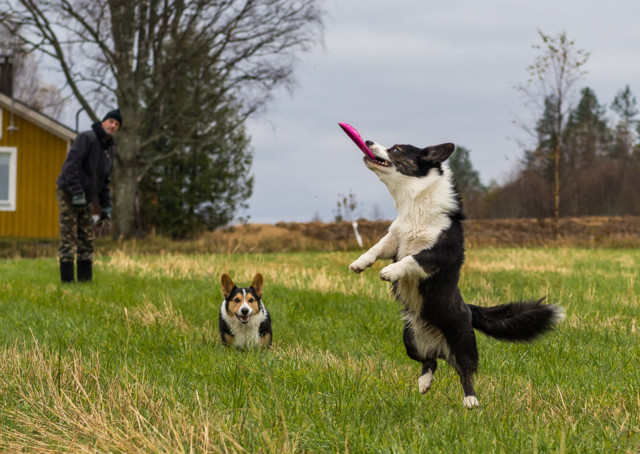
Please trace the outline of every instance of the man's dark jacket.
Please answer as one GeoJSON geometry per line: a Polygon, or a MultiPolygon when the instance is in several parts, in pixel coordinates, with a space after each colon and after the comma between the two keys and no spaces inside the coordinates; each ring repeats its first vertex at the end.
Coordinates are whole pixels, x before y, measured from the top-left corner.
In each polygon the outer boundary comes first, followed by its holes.
{"type": "Polygon", "coordinates": [[[58,187],[74,195],[84,194],[87,201],[91,202],[97,196],[101,207],[111,206],[110,179],[115,153],[115,143],[104,131],[99,121],[92,125],[92,129],[78,134],[68,153],[57,181],[58,187]]]}

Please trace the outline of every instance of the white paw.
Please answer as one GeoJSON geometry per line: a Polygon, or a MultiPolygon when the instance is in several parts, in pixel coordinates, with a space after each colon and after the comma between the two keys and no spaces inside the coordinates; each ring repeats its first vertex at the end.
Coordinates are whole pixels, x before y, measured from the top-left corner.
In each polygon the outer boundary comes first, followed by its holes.
{"type": "Polygon", "coordinates": [[[380,272],[380,279],[385,281],[394,282],[399,280],[404,274],[404,267],[400,262],[396,262],[389,265],[383,268],[380,272]]]}
{"type": "Polygon", "coordinates": [[[419,377],[418,381],[419,389],[419,393],[422,395],[428,392],[431,387],[433,376],[432,372],[427,372],[427,373],[419,377]]]}
{"type": "Polygon", "coordinates": [[[480,405],[478,400],[476,396],[465,396],[463,400],[463,406],[469,409],[471,409],[480,405]]]}
{"type": "Polygon", "coordinates": [[[353,272],[355,273],[359,273],[363,272],[366,268],[367,267],[363,266],[362,262],[358,260],[357,260],[353,262],[353,263],[349,265],[349,269],[353,272]]]}
{"type": "Polygon", "coordinates": [[[372,261],[367,260],[365,256],[362,256],[359,258],[350,265],[349,268],[352,272],[357,273],[361,273],[373,263],[372,261]]]}

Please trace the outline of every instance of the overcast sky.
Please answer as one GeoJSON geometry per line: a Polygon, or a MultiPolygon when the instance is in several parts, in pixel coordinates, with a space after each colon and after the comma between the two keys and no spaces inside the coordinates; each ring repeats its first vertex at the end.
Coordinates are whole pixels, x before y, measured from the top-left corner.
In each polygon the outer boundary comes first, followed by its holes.
{"type": "Polygon", "coordinates": [[[516,167],[523,153],[517,142],[531,140],[520,127],[513,124],[514,117],[530,117],[515,86],[527,80],[527,68],[540,52],[531,47],[541,43],[537,30],[553,36],[563,32],[590,55],[586,75],[577,88],[592,87],[600,103],[609,106],[618,91],[628,85],[640,101],[640,0],[537,0],[533,1],[493,0],[477,1],[387,0],[326,0],[324,44],[301,56],[296,72],[297,84],[292,93],[280,90],[266,112],[251,120],[248,126],[254,152],[254,192],[247,211],[251,223],[307,222],[317,217],[326,222],[332,221],[339,194],[353,193],[361,206],[359,214],[366,218],[394,219],[396,211],[384,185],[362,164],[362,154],[337,125],[340,120],[351,124],[366,138],[387,146],[402,143],[424,146],[450,141],[469,149],[471,160],[485,184],[493,180],[502,183],[516,167]]]}

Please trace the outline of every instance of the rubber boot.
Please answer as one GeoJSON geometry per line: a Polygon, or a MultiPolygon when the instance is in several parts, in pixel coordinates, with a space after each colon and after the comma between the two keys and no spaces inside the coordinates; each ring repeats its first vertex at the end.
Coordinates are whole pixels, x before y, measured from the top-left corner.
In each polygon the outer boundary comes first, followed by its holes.
{"type": "Polygon", "coordinates": [[[77,262],[77,282],[92,282],[92,261],[84,260],[77,262]]]}
{"type": "Polygon", "coordinates": [[[60,275],[62,283],[71,283],[75,282],[74,275],[74,262],[60,262],[60,275]]]}

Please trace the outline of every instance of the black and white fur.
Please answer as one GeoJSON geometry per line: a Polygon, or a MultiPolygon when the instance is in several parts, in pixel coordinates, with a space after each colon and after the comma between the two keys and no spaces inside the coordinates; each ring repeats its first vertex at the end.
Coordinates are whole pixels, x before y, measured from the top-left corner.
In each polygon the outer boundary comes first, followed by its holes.
{"type": "Polygon", "coordinates": [[[464,393],[463,406],[471,408],[479,405],[473,385],[473,375],[477,371],[478,357],[474,328],[490,336],[503,340],[517,342],[531,341],[552,328],[564,318],[564,313],[559,306],[542,304],[542,300],[515,302],[488,308],[465,304],[458,287],[460,272],[464,259],[463,211],[460,195],[457,191],[451,171],[445,162],[456,148],[450,143],[423,148],[406,145],[396,145],[388,149],[368,140],[367,145],[376,159],[365,156],[364,163],[385,183],[393,197],[398,214],[385,236],[375,245],[350,265],[352,272],[361,273],[378,259],[393,259],[392,263],[381,269],[380,279],[391,282],[394,296],[404,307],[404,323],[403,339],[408,356],[422,364],[422,371],[418,381],[419,392],[424,395],[430,388],[438,359],[445,359],[459,374],[464,393]]]}

